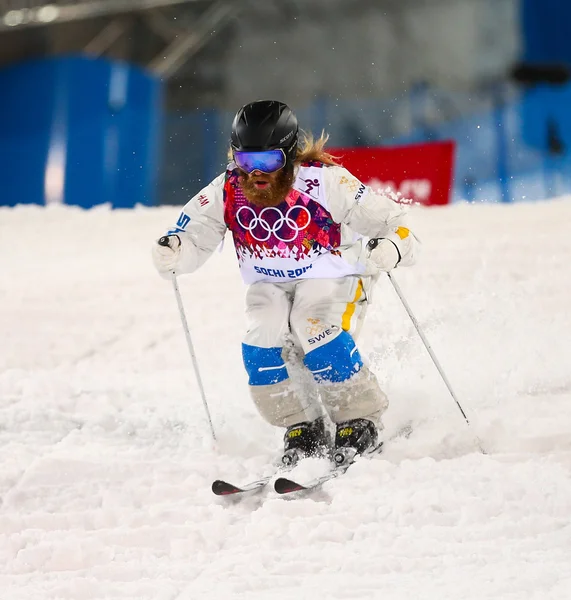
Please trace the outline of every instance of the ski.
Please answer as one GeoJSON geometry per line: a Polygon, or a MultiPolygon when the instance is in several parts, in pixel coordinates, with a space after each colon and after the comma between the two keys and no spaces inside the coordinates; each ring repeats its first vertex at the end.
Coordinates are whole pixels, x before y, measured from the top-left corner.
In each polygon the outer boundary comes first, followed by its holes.
{"type": "Polygon", "coordinates": [[[326,482],[344,473],[348,467],[344,469],[335,467],[328,473],[307,482],[301,483],[285,477],[280,477],[275,480],[274,487],[275,491],[279,494],[286,494],[301,491],[308,491],[317,488],[326,482]]]}
{"type": "MultiPolygon", "coordinates": [[[[283,466],[271,475],[240,485],[235,485],[224,480],[215,480],[212,484],[212,492],[218,496],[226,496],[260,492],[275,478],[273,488],[279,495],[302,491],[307,491],[315,489],[332,479],[336,478],[345,473],[350,466],[355,462],[355,455],[347,456],[341,464],[332,463],[331,470],[323,475],[304,482],[296,480],[294,473],[295,469],[285,469],[285,471],[292,470],[291,477],[286,477],[283,466]]],[[[389,441],[399,438],[408,438],[412,432],[412,423],[407,423],[387,440],[389,441]]],[[[378,446],[363,456],[365,459],[382,452],[383,441],[378,446]]]]}
{"type": "Polygon", "coordinates": [[[215,480],[212,484],[212,492],[218,496],[223,496],[246,493],[249,492],[261,491],[269,482],[274,477],[274,473],[272,475],[238,486],[223,480],[215,480]]]}
{"type": "Polygon", "coordinates": [[[278,477],[274,483],[274,489],[279,494],[285,494],[300,491],[307,491],[314,490],[332,479],[336,478],[345,473],[358,457],[369,458],[381,452],[383,445],[382,440],[378,445],[365,454],[359,456],[353,448],[341,449],[334,454],[331,470],[323,475],[314,478],[302,483],[291,478],[283,477],[278,477]]]}

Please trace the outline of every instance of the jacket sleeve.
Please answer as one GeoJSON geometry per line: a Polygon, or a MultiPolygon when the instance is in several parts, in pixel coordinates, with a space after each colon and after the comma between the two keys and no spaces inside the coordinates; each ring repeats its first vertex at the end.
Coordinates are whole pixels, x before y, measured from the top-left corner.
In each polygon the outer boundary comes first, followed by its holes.
{"type": "Polygon", "coordinates": [[[190,273],[201,267],[211,255],[223,239],[227,228],[224,219],[224,213],[223,190],[225,178],[224,172],[187,202],[179,216],[176,224],[167,231],[167,235],[177,234],[181,241],[181,258],[177,270],[181,273],[190,273]]]}
{"type": "Polygon", "coordinates": [[[402,266],[408,266],[415,263],[418,253],[420,243],[407,226],[407,206],[396,201],[396,194],[389,192],[378,193],[364,184],[343,167],[333,166],[327,167],[324,175],[326,194],[329,206],[327,207],[334,220],[347,225],[354,231],[366,237],[373,238],[383,238],[391,240],[396,245],[401,258],[398,264],[402,266]]]}

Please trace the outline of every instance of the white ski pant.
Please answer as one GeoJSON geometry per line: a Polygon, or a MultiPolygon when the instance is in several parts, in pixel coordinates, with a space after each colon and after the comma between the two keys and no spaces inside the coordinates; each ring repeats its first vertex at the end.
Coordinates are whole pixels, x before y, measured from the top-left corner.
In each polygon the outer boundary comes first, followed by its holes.
{"type": "Polygon", "coordinates": [[[243,361],[249,376],[250,393],[257,408],[264,419],[273,425],[286,427],[321,416],[324,408],[333,421],[338,423],[357,418],[368,418],[380,426],[380,417],[387,406],[387,400],[375,377],[363,363],[355,342],[366,312],[367,301],[362,278],[354,275],[335,279],[306,279],[284,283],[258,282],[249,287],[246,298],[249,326],[243,344],[243,361]]]}

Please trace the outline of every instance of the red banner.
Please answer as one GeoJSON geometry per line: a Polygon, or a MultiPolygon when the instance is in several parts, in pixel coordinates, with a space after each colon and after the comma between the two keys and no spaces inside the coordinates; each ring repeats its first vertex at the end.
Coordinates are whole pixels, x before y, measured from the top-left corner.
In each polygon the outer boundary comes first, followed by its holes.
{"type": "Polygon", "coordinates": [[[402,197],[424,205],[441,205],[449,203],[452,183],[454,155],[454,141],[439,141],[426,143],[394,147],[350,148],[327,148],[330,153],[339,158],[340,163],[364,183],[376,189],[384,190],[388,187],[400,193],[402,197]]]}

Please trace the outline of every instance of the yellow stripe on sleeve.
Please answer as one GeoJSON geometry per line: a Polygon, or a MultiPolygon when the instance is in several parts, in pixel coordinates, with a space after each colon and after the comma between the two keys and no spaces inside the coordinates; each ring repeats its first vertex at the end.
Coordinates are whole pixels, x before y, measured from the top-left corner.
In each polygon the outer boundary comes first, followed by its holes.
{"type": "Polygon", "coordinates": [[[354,299],[348,304],[342,316],[342,329],[345,331],[350,331],[351,325],[351,320],[355,312],[356,307],[356,303],[359,299],[362,293],[363,289],[362,279],[359,279],[354,299]]]}

